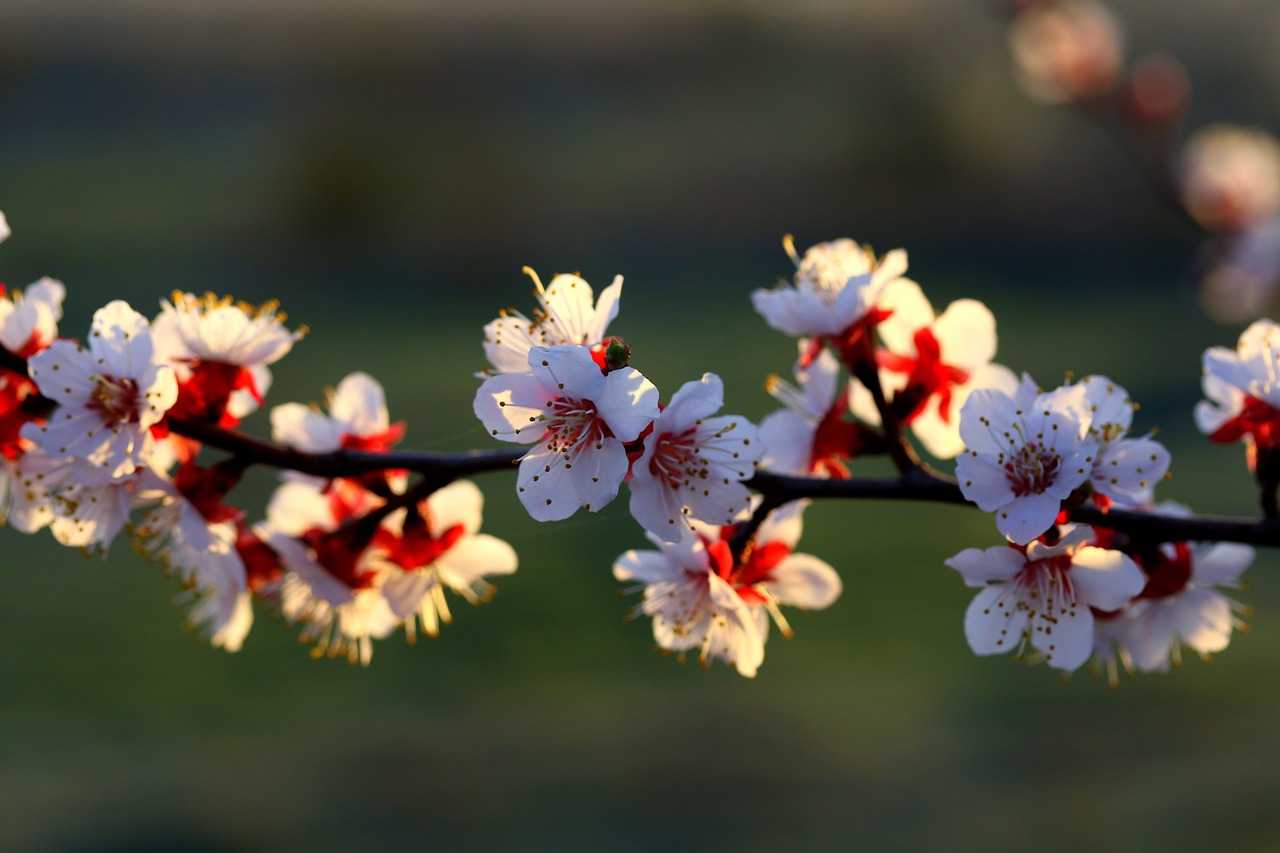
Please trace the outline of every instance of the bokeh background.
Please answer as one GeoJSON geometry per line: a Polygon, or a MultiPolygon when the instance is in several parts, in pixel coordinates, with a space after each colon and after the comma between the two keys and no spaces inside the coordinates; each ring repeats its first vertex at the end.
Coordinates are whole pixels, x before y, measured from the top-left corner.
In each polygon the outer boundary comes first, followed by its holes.
{"type": "MultiPolygon", "coordinates": [[[[277,369],[272,401],[311,400],[356,368],[381,378],[412,449],[452,450],[491,446],[470,414],[481,327],[501,306],[532,306],[521,267],[627,281],[617,330],[635,345],[635,363],[667,393],[707,369],[724,376],[730,409],[757,418],[774,409],[761,380],[790,367],[794,346],[751,314],[748,294],[790,272],[779,238],[793,232],[800,246],[841,236],[910,252],[912,274],[939,308],[961,295],[982,298],[998,316],[1002,362],[1054,385],[1065,371],[1108,373],[1142,403],[1137,429],[1159,428],[1176,461],[1161,494],[1218,514],[1254,511],[1240,450],[1208,447],[1191,424],[1203,347],[1233,342],[1240,329],[1204,321],[1189,292],[1198,236],[1164,206],[1103,131],[1075,114],[1030,103],[1012,82],[1003,21],[979,0],[632,2],[465,0],[7,1],[0,6],[0,203],[15,233],[0,249],[3,280],[19,286],[48,273],[69,285],[65,332],[80,335],[96,306],[120,296],[146,312],[174,288],[277,299],[313,331],[277,369]]],[[[774,637],[755,681],[649,654],[648,625],[627,622],[608,565],[643,538],[622,507],[539,526],[520,514],[509,479],[486,475],[487,529],[516,546],[522,566],[485,608],[465,607],[437,641],[379,643],[369,670],[310,660],[290,630],[261,612],[242,653],[227,656],[181,630],[176,585],[118,543],[107,561],[88,561],[42,537],[5,532],[0,577],[0,846],[12,850],[461,849],[1273,850],[1279,842],[1280,565],[1266,552],[1252,572],[1253,629],[1211,664],[1107,685],[969,653],[960,624],[971,593],[941,561],[965,547],[997,543],[991,519],[965,508],[854,503],[812,506],[803,546],[841,570],[847,590],[830,611],[794,616],[795,639],[774,637]]],[[[1266,0],[1162,4],[1119,1],[1131,51],[1165,48],[1183,60],[1197,89],[1190,125],[1225,119],[1280,129],[1280,8],[1266,0]]],[[[260,471],[245,496],[258,513],[273,475],[260,471]]]]}

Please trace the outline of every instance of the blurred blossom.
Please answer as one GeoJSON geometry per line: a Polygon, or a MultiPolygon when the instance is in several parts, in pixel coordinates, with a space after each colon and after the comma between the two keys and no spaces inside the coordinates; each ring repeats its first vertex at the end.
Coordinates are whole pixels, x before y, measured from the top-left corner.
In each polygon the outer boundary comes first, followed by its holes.
{"type": "Polygon", "coordinates": [[[1010,31],[1010,44],[1022,85],[1033,98],[1050,103],[1059,103],[1098,95],[1112,88],[1120,76],[1122,67],[1121,33],[1117,21],[1105,7],[1092,2],[1078,2],[1033,7],[1015,17],[1010,31]]]}
{"type": "Polygon", "coordinates": [[[1236,323],[1255,319],[1267,313],[1274,303],[1280,279],[1280,217],[1273,217],[1251,224],[1240,233],[1222,238],[1214,259],[1198,283],[1198,297],[1205,312],[1213,319],[1225,323],[1236,323]]]}
{"type": "Polygon", "coordinates": [[[1280,145],[1273,136],[1265,131],[1229,125],[1213,125],[1200,130],[1188,141],[1183,152],[1180,173],[1183,203],[1194,218],[1210,231],[1233,231],[1243,229],[1275,214],[1280,207],[1280,145]]]}
{"type": "Polygon", "coordinates": [[[1185,69],[1177,59],[1167,54],[1151,54],[1135,62],[1129,72],[1127,83],[1127,117],[1138,125],[1150,128],[1168,128],[1180,121],[1189,106],[1191,98],[1191,85],[1185,69]]]}

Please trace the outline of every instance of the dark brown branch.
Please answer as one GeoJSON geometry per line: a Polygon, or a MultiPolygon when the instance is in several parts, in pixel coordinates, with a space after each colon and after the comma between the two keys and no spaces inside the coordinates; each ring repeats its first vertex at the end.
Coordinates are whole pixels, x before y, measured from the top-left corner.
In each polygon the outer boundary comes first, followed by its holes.
{"type": "MultiPolygon", "coordinates": [[[[1105,513],[1093,506],[1080,506],[1070,510],[1071,521],[1122,531],[1151,542],[1180,541],[1231,541],[1265,547],[1280,547],[1280,520],[1206,516],[1177,517],[1130,510],[1113,509],[1105,513]]],[[[758,473],[747,484],[761,493],[774,507],[803,498],[832,498],[893,500],[969,504],[954,481],[933,473],[918,471],[899,478],[836,480],[786,476],[763,472],[758,473]]]]}
{"type": "Polygon", "coordinates": [[[352,477],[371,472],[402,469],[420,473],[434,479],[445,478],[443,483],[480,473],[510,468],[527,452],[527,448],[500,449],[488,451],[469,451],[455,454],[414,451],[379,453],[349,450],[339,450],[321,454],[309,453],[202,422],[183,419],[169,419],[170,429],[176,434],[199,441],[206,446],[226,451],[256,463],[325,478],[352,477]]]}

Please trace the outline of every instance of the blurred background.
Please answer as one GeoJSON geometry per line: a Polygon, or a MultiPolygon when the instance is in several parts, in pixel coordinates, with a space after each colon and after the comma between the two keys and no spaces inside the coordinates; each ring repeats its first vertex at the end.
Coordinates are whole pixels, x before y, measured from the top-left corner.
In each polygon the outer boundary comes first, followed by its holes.
{"type": "MultiPolygon", "coordinates": [[[[357,368],[380,378],[411,449],[453,450],[492,446],[470,413],[482,326],[501,307],[532,308],[525,263],[544,274],[578,271],[598,287],[627,276],[618,332],[664,395],[708,369],[725,377],[729,409],[757,419],[777,407],[761,388],[768,372],[788,373],[795,349],[750,312],[748,293],[790,273],[781,235],[805,245],[842,236],[910,252],[911,273],[939,309],[962,295],[983,299],[998,317],[1001,361],[1052,386],[1066,371],[1107,373],[1142,403],[1135,430],[1156,429],[1174,454],[1174,477],[1159,494],[1217,514],[1255,512],[1241,449],[1208,446],[1191,423],[1204,347],[1233,344],[1242,327],[1206,321],[1191,293],[1201,236],[1156,196],[1105,130],[1072,111],[1031,102],[1014,81],[1004,19],[978,0],[633,2],[462,0],[7,1],[0,6],[0,203],[15,233],[0,249],[0,276],[14,287],[51,274],[69,285],[64,334],[81,335],[96,307],[118,297],[149,313],[173,288],[277,299],[313,332],[276,369],[271,401],[312,400],[357,368]]],[[[380,641],[369,670],[310,660],[294,633],[262,611],[242,653],[228,656],[182,630],[177,586],[118,543],[108,561],[89,561],[41,537],[5,532],[0,657],[0,845],[29,850],[419,849],[948,849],[1275,850],[1280,762],[1280,579],[1275,553],[1260,554],[1245,600],[1256,609],[1255,627],[1211,664],[1107,684],[970,654],[961,627],[971,593],[942,561],[965,547],[997,544],[991,518],[964,508],[853,503],[812,506],[803,546],[841,571],[846,593],[828,612],[794,615],[795,639],[773,638],[756,680],[651,655],[648,624],[627,623],[608,568],[617,554],[645,543],[622,505],[546,526],[522,516],[508,478],[486,476],[487,530],[514,544],[522,565],[484,608],[455,607],[456,623],[433,642],[380,641]]],[[[1196,90],[1186,127],[1224,120],[1280,128],[1280,8],[1268,0],[1172,4],[1115,2],[1128,51],[1169,50],[1183,62],[1196,90]]],[[[259,514],[274,475],[257,471],[245,498],[259,514]]],[[[266,435],[265,412],[244,426],[266,435]]]]}

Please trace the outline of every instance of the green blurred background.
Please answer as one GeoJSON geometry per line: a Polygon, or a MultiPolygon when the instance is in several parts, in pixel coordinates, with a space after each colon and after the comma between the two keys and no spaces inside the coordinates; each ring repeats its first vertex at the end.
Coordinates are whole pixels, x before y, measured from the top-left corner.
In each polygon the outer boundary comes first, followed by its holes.
{"type": "MultiPolygon", "coordinates": [[[[911,253],[911,272],[939,308],[962,295],[984,299],[1000,321],[1001,361],[1053,385],[1065,371],[1108,373],[1142,403],[1137,429],[1159,428],[1176,461],[1162,495],[1217,514],[1253,511],[1240,451],[1206,446],[1191,424],[1203,347],[1233,342],[1239,330],[1204,322],[1188,293],[1197,237],[1157,201],[1104,133],[1075,115],[1028,103],[1011,81],[1002,22],[977,0],[596,3],[583,0],[193,2],[7,0],[0,8],[0,203],[15,232],[0,250],[0,273],[13,286],[49,273],[69,285],[65,333],[81,334],[96,306],[120,296],[147,312],[174,288],[280,300],[312,332],[277,369],[272,401],[311,400],[356,368],[380,377],[412,448],[446,450],[491,446],[470,414],[481,327],[501,306],[531,307],[524,263],[544,273],[580,271],[597,286],[627,276],[619,331],[664,395],[708,369],[725,377],[730,409],[757,418],[775,408],[760,383],[794,358],[794,345],[752,315],[747,295],[790,271],[779,238],[791,231],[800,246],[843,235],[911,253]]],[[[1257,611],[1254,628],[1211,665],[1106,684],[970,654],[960,628],[970,593],[941,561],[963,548],[997,543],[991,519],[964,508],[862,503],[812,506],[803,546],[840,570],[847,591],[829,612],[794,615],[795,640],[774,637],[755,681],[651,655],[647,624],[627,623],[608,568],[616,554],[645,543],[622,505],[547,526],[523,518],[508,479],[486,476],[487,529],[516,546],[522,566],[485,608],[456,607],[457,622],[433,642],[381,641],[369,670],[316,661],[264,612],[241,653],[227,656],[181,630],[176,587],[119,543],[108,561],[87,561],[42,537],[6,533],[0,643],[0,846],[10,850],[459,849],[1275,850],[1279,840],[1280,585],[1274,553],[1261,555],[1245,598],[1257,611]]],[[[1186,63],[1198,90],[1191,124],[1224,119],[1280,127],[1280,8],[1260,0],[1206,4],[1118,3],[1132,50],[1171,49],[1186,63]]],[[[247,495],[257,513],[273,477],[258,473],[247,495]]]]}

